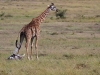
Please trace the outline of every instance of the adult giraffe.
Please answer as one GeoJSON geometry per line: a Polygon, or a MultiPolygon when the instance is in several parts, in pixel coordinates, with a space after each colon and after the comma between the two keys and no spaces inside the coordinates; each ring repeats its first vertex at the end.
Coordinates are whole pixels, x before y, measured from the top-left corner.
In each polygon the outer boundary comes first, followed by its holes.
{"type": "Polygon", "coordinates": [[[29,61],[32,57],[31,58],[32,54],[33,40],[35,37],[35,42],[36,56],[37,60],[38,58],[38,54],[37,45],[40,31],[40,23],[42,23],[47,15],[48,15],[51,10],[56,11],[56,6],[55,8],[54,3],[51,3],[51,5],[49,5],[45,11],[41,13],[38,17],[32,19],[32,21],[28,24],[23,27],[20,31],[18,37],[16,41],[16,48],[14,52],[14,54],[18,54],[21,47],[22,43],[25,37],[26,41],[26,43],[25,48],[26,46],[27,59],[29,59],[29,61]],[[31,52],[29,53],[28,49],[30,41],[31,43],[31,52]],[[20,36],[20,43],[18,44],[17,45],[18,39],[20,36]]]}

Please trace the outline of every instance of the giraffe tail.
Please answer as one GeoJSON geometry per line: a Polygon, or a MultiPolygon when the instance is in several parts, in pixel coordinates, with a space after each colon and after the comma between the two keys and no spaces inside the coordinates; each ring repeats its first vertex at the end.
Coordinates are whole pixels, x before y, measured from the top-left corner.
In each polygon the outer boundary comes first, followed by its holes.
{"type": "Polygon", "coordinates": [[[19,33],[17,39],[15,43],[16,48],[20,49],[21,47],[22,46],[18,45],[18,43],[19,33]]]}
{"type": "Polygon", "coordinates": [[[16,47],[13,53],[14,54],[18,54],[19,50],[21,47],[20,43],[19,45],[18,42],[18,37],[20,36],[18,36],[16,41],[15,44],[16,47]]]}
{"type": "Polygon", "coordinates": [[[21,45],[18,45],[18,39],[17,39],[15,44],[18,49],[22,48],[21,47],[21,45]]]}
{"type": "Polygon", "coordinates": [[[16,48],[20,49],[23,42],[25,36],[23,32],[20,32],[18,35],[17,39],[15,43],[16,48]],[[18,39],[20,36],[20,43],[18,45],[18,39]]]}

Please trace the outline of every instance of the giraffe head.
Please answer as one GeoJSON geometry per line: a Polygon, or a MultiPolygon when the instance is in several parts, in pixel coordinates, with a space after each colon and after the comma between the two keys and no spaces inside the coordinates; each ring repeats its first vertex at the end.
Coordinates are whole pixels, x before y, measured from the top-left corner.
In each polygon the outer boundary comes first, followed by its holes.
{"type": "Polygon", "coordinates": [[[54,3],[51,3],[51,6],[50,4],[48,8],[53,11],[56,11],[56,7],[55,7],[54,3]]]}

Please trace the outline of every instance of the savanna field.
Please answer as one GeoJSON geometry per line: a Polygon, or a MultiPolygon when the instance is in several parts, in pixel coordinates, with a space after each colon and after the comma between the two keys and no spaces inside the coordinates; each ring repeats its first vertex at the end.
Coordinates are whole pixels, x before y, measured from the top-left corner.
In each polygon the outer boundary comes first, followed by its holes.
{"type": "MultiPolygon", "coordinates": [[[[100,0],[0,0],[0,75],[100,75],[100,0]],[[27,24],[34,18],[36,17],[44,11],[51,2],[55,3],[56,8],[62,10],[66,10],[65,17],[66,18],[57,18],[55,14],[55,12],[51,11],[49,15],[47,16],[45,20],[40,26],[40,34],[38,46],[39,56],[39,60],[36,60],[36,52],[34,47],[33,51],[33,60],[27,60],[26,56],[21,60],[7,60],[8,57],[12,54],[14,49],[15,49],[15,42],[17,38],[19,32],[22,27],[27,24]]],[[[25,40],[20,51],[20,55],[26,53],[25,46],[25,40]]]]}

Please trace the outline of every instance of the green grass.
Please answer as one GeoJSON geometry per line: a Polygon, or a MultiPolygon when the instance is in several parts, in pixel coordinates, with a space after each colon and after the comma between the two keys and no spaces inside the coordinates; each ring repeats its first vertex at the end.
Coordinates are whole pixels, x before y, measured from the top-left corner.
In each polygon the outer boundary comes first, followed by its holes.
{"type": "MultiPolygon", "coordinates": [[[[54,2],[57,8],[63,10],[67,10],[66,15],[66,19],[55,19],[57,18],[53,15],[56,14],[52,12],[51,15],[48,16],[46,21],[44,22],[50,22],[55,21],[53,22],[57,21],[56,22],[58,21],[65,22],[100,22],[100,16],[98,16],[100,11],[98,10],[100,10],[99,6],[100,8],[99,0],[94,1],[90,0],[88,1],[80,0],[82,1],[78,0],[65,1],[63,2],[62,0],[62,2],[58,0],[59,1],[53,1],[54,2]],[[51,19],[52,17],[53,19],[53,20],[51,19]]],[[[35,2],[31,1],[23,1],[25,2],[21,1],[17,2],[18,1],[8,1],[4,0],[6,1],[1,1],[0,5],[1,4],[0,10],[1,8],[0,14],[5,13],[5,15],[9,15],[13,16],[9,18],[4,17],[0,19],[2,19],[2,22],[0,23],[4,23],[5,21],[10,23],[14,22],[12,23],[17,23],[17,22],[21,23],[22,22],[26,22],[24,21],[28,22],[33,18],[40,14],[43,10],[44,11],[48,4],[50,4],[52,1],[47,1],[45,0],[44,2],[34,1],[35,2]],[[19,11],[21,12],[18,12],[19,11]]]]}
{"type": "MultiPolygon", "coordinates": [[[[4,11],[4,15],[0,17],[0,61],[1,59],[0,66],[0,75],[100,75],[100,33],[99,35],[100,29],[100,19],[99,12],[100,14],[99,6],[100,8],[99,0],[94,0],[96,1],[91,0],[87,1],[83,0],[62,0],[64,1],[56,0],[54,1],[57,8],[62,9],[67,9],[66,15],[66,19],[56,19],[54,12],[51,12],[46,19],[45,22],[40,25],[40,29],[41,29],[38,46],[39,56],[39,60],[36,60],[36,52],[34,48],[33,53],[33,60],[29,61],[26,59],[26,55],[22,60],[7,60],[8,56],[10,56],[12,53],[15,47],[15,41],[18,35],[18,33],[22,27],[31,21],[31,19],[37,16],[43,12],[47,6],[49,4],[53,1],[51,0],[41,0],[43,1],[38,0],[33,2],[34,1],[8,1],[4,0],[6,1],[0,1],[0,13],[1,15],[4,11]]],[[[22,54],[26,53],[25,50],[25,42],[23,42],[22,49],[21,47],[20,54],[22,54]]]]}
{"type": "MultiPolygon", "coordinates": [[[[99,32],[97,28],[93,29],[96,26],[95,23],[84,23],[84,25],[83,27],[83,23],[77,23],[61,22],[58,22],[54,23],[43,23],[41,26],[41,33],[38,46],[39,54],[39,60],[36,60],[36,58],[35,53],[36,55],[35,49],[34,51],[33,60],[29,61],[26,58],[26,57],[21,60],[12,60],[10,61],[5,59],[13,52],[13,51],[15,47],[15,42],[17,35],[19,29],[24,25],[22,24],[19,25],[15,24],[16,25],[11,24],[7,25],[2,25],[1,23],[1,27],[2,27],[4,32],[0,32],[3,34],[0,37],[2,39],[0,43],[1,44],[0,49],[0,59],[2,60],[0,63],[0,74],[5,75],[48,75],[56,75],[54,74],[61,75],[85,75],[83,74],[90,75],[99,75],[100,73],[99,71],[100,67],[100,53],[99,48],[100,50],[100,44],[99,42],[100,40],[98,32],[99,32]],[[82,29],[83,33],[76,32],[77,30],[78,29],[82,29]],[[95,38],[90,34],[93,33],[95,34],[95,38]],[[86,27],[90,27],[91,25],[91,30],[88,28],[86,27]],[[67,30],[66,31],[66,26],[69,29],[67,30]],[[2,33],[6,32],[5,33],[5,34],[2,33]],[[71,33],[74,32],[74,34],[71,33]],[[9,34],[10,36],[7,35],[9,34]],[[63,24],[63,28],[62,26],[63,24]],[[5,40],[7,41],[4,41],[5,40]]],[[[25,46],[24,48],[25,43],[23,43],[23,45],[20,51],[20,55],[21,54],[25,53],[25,46]]]]}

